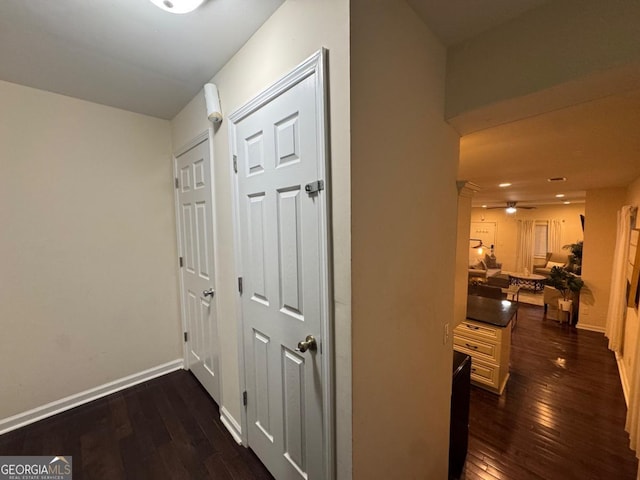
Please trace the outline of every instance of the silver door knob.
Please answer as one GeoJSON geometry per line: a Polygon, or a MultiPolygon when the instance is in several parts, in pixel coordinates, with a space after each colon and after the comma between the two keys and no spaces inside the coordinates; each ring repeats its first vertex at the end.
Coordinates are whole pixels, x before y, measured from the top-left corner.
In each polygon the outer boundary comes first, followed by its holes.
{"type": "Polygon", "coordinates": [[[300,352],[303,353],[307,351],[307,350],[316,351],[317,349],[317,344],[315,339],[312,335],[308,335],[304,341],[299,342],[297,347],[295,350],[300,352]]]}
{"type": "Polygon", "coordinates": [[[204,297],[205,296],[211,296],[213,299],[213,297],[215,293],[213,289],[211,288],[207,290],[202,291],[204,297]]]}

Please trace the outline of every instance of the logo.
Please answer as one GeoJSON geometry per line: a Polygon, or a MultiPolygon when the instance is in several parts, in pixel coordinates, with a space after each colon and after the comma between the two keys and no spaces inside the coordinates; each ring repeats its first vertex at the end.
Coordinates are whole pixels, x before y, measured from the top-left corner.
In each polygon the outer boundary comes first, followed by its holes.
{"type": "Polygon", "coordinates": [[[72,480],[72,456],[0,456],[0,480],[72,480]]]}

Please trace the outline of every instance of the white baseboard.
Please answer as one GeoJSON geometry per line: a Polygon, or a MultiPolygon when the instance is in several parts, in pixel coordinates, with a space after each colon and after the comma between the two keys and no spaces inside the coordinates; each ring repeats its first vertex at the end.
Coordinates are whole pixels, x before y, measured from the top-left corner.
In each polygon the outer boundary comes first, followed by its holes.
{"type": "Polygon", "coordinates": [[[240,425],[228,411],[225,407],[221,407],[220,410],[221,415],[220,418],[221,422],[222,422],[238,444],[242,444],[241,429],[240,425]]]}
{"type": "Polygon", "coordinates": [[[605,327],[601,326],[591,325],[585,324],[581,322],[579,322],[576,326],[577,329],[579,329],[596,332],[599,333],[605,333],[605,327]]]}
{"type": "Polygon", "coordinates": [[[61,399],[24,412],[0,420],[0,435],[73,408],[152,379],[183,368],[184,363],[183,359],[178,359],[122,378],[61,399]]]}
{"type": "Polygon", "coordinates": [[[624,363],[624,358],[616,352],[615,355],[618,367],[621,382],[625,400],[628,409],[629,403],[629,384],[625,366],[624,363]]]}

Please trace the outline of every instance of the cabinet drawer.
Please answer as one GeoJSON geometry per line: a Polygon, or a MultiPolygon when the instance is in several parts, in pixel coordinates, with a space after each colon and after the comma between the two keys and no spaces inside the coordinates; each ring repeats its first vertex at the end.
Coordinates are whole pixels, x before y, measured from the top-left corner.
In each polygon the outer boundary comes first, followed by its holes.
{"type": "Polygon", "coordinates": [[[498,343],[501,341],[502,328],[478,322],[474,322],[469,320],[464,320],[455,328],[455,332],[464,336],[470,336],[492,340],[498,343]]]}
{"type": "Polygon", "coordinates": [[[454,348],[470,355],[474,358],[480,357],[489,362],[499,364],[500,362],[500,354],[501,350],[500,345],[490,341],[485,341],[460,335],[454,335],[454,348]]]}
{"type": "Polygon", "coordinates": [[[479,361],[475,358],[472,358],[471,371],[471,380],[491,387],[494,389],[499,389],[500,368],[499,366],[491,365],[479,361]]]}

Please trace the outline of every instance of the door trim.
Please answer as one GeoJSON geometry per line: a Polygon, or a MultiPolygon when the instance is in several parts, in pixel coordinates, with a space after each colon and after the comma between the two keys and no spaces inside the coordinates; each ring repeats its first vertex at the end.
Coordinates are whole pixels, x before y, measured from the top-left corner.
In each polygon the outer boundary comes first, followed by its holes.
{"type": "MultiPolygon", "coordinates": [[[[229,126],[230,160],[233,164],[233,156],[237,155],[236,144],[236,124],[275,98],[310,76],[315,75],[316,106],[319,117],[317,134],[319,178],[325,178],[325,193],[319,197],[320,201],[321,282],[324,294],[321,303],[322,361],[323,381],[323,462],[327,480],[333,480],[335,476],[335,401],[333,304],[331,233],[329,218],[331,213],[330,150],[329,146],[327,68],[328,50],[323,47],[287,74],[228,116],[229,126]]],[[[240,382],[241,391],[245,390],[246,385],[244,341],[244,321],[241,298],[236,290],[236,301],[240,382]]],[[[233,231],[235,245],[240,245],[240,226],[238,180],[232,164],[230,171],[232,189],[233,231]]],[[[248,446],[247,431],[247,412],[246,407],[241,408],[242,440],[243,445],[248,446]]],[[[236,276],[241,277],[243,271],[240,248],[235,248],[234,259],[236,276]]]]}
{"type": "MultiPolygon", "coordinates": [[[[217,218],[215,204],[215,185],[213,131],[213,127],[209,127],[173,152],[172,159],[173,166],[172,187],[174,195],[175,228],[177,245],[177,257],[184,256],[184,250],[181,239],[180,230],[180,212],[178,190],[173,183],[178,176],[177,158],[184,154],[204,141],[209,141],[211,195],[213,239],[213,246],[212,255],[217,266],[217,218]]],[[[186,343],[183,339],[183,332],[187,332],[186,315],[184,297],[185,291],[181,268],[175,258],[178,273],[181,326],[180,338],[182,345],[182,357],[185,370],[190,370],[189,357],[186,343]]],[[[218,372],[216,372],[218,398],[212,399],[220,406],[223,396],[223,386],[221,381],[222,363],[222,355],[218,354],[218,372]]],[[[214,268],[214,284],[219,286],[218,269],[214,268]]],[[[219,320],[218,302],[213,301],[216,317],[219,320]]],[[[219,341],[219,325],[216,321],[216,337],[219,341]]],[[[220,342],[215,347],[220,353],[220,342]]]]}

